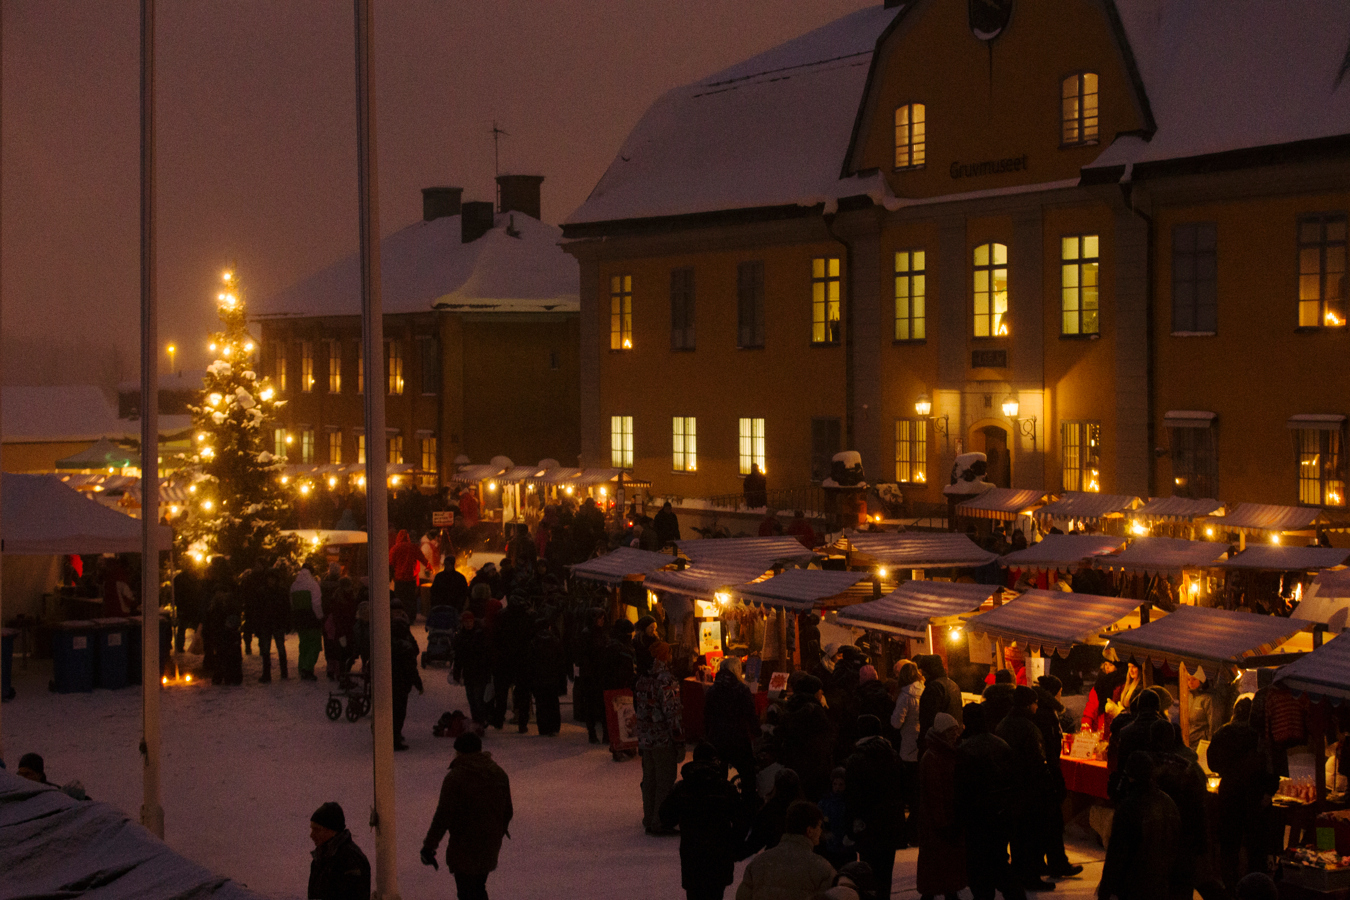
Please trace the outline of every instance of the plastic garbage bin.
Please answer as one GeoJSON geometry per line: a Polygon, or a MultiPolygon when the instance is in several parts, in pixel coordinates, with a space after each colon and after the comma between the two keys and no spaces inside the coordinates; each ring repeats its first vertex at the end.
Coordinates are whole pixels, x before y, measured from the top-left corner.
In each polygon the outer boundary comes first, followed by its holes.
{"type": "Polygon", "coordinates": [[[127,686],[128,657],[128,643],[127,639],[129,620],[123,617],[93,619],[97,629],[95,636],[96,658],[96,686],[108,689],[119,689],[127,686]]]}
{"type": "Polygon", "coordinates": [[[52,688],[59,693],[88,692],[94,689],[95,637],[97,627],[93,621],[77,620],[64,623],[56,628],[53,635],[53,673],[52,688]]]}
{"type": "Polygon", "coordinates": [[[0,633],[0,700],[11,700],[15,693],[12,683],[12,661],[14,641],[18,631],[14,629],[2,629],[0,633]]]}

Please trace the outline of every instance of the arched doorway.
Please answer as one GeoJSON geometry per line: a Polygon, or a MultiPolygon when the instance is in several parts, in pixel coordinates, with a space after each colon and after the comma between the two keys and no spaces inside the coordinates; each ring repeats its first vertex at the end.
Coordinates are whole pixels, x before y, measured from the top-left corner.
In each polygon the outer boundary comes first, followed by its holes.
{"type": "Polygon", "coordinates": [[[974,429],[971,434],[971,449],[986,453],[988,469],[986,478],[988,482],[1002,488],[1011,487],[1011,459],[1008,447],[1008,432],[998,425],[986,425],[974,429]]]}

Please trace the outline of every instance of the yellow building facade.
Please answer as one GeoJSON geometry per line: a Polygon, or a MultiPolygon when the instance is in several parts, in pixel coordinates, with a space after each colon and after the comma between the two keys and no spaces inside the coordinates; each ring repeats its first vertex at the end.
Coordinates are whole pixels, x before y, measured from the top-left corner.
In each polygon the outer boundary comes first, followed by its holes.
{"type": "Polygon", "coordinates": [[[793,488],[821,480],[832,452],[858,450],[871,482],[897,482],[912,510],[940,503],[957,454],[983,451],[992,483],[1020,487],[1336,506],[1344,502],[1343,413],[1349,404],[1337,362],[1345,329],[1345,213],[1350,204],[1350,91],[1337,74],[1350,33],[1330,2],[1295,12],[1272,0],[1225,12],[1211,2],[1164,5],[1108,0],[1011,0],[974,6],[961,0],[917,0],[866,9],[662,98],[644,116],[586,203],[564,224],[565,248],[581,262],[582,457],[585,465],[623,465],[662,493],[704,497],[736,492],[749,460],[766,464],[771,487],[793,488]],[[1271,41],[1304,47],[1303,72],[1292,73],[1270,51],[1271,41]]]}

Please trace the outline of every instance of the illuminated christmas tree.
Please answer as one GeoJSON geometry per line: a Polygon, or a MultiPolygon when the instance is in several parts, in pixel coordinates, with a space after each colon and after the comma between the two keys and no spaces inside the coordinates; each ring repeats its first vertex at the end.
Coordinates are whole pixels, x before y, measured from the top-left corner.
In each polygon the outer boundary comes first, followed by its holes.
{"type": "Polygon", "coordinates": [[[264,423],[273,419],[284,404],[266,378],[259,378],[253,368],[257,347],[247,328],[247,314],[242,289],[234,272],[224,272],[216,306],[223,330],[211,336],[210,350],[218,355],[208,368],[199,405],[190,407],[193,417],[192,447],[186,472],[191,477],[189,513],[179,535],[189,556],[199,562],[218,555],[227,557],[236,573],[248,568],[272,565],[278,558],[294,556],[299,544],[294,538],[281,533],[280,522],[289,499],[282,478],[284,459],[271,453],[264,440],[264,423]]]}

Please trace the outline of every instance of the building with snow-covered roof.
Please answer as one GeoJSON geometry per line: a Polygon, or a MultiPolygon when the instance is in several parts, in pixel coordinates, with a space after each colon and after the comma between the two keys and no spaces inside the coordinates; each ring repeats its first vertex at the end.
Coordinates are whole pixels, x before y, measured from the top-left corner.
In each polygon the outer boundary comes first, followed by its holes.
{"type": "MultiPolygon", "coordinates": [[[[99,387],[92,385],[6,386],[3,390],[0,436],[3,440],[3,462],[5,471],[23,473],[49,473],[57,470],[56,461],[84,451],[104,438],[129,450],[140,445],[140,419],[119,417],[118,410],[99,387]]],[[[167,445],[179,439],[191,423],[187,416],[161,416],[159,420],[160,439],[167,445]]]]}
{"type": "MultiPolygon", "coordinates": [[[[423,486],[438,487],[456,456],[485,460],[500,454],[523,460],[576,458],[579,446],[577,265],[560,247],[561,229],[539,221],[540,176],[499,176],[500,209],[487,202],[463,202],[461,188],[424,188],[424,219],[385,238],[380,247],[385,341],[387,443],[390,463],[413,465],[423,486]]],[[[277,452],[297,463],[357,463],[364,460],[359,257],[354,254],[258,304],[254,317],[262,323],[261,366],[288,401],[276,426],[277,452]]]]}
{"type": "Polygon", "coordinates": [[[876,4],[659,98],[641,118],[588,198],[564,223],[565,248],[581,263],[582,463],[629,466],[659,492],[698,496],[730,493],[753,462],[765,467],[775,488],[822,480],[835,451],[861,451],[869,481],[897,481],[910,503],[937,503],[952,460],[963,451],[987,453],[990,482],[1003,487],[1155,496],[1236,497],[1337,507],[1345,503],[1346,291],[1346,220],[1350,191],[1350,16],[1339,1],[1223,0],[914,0],[876,4]]]}

